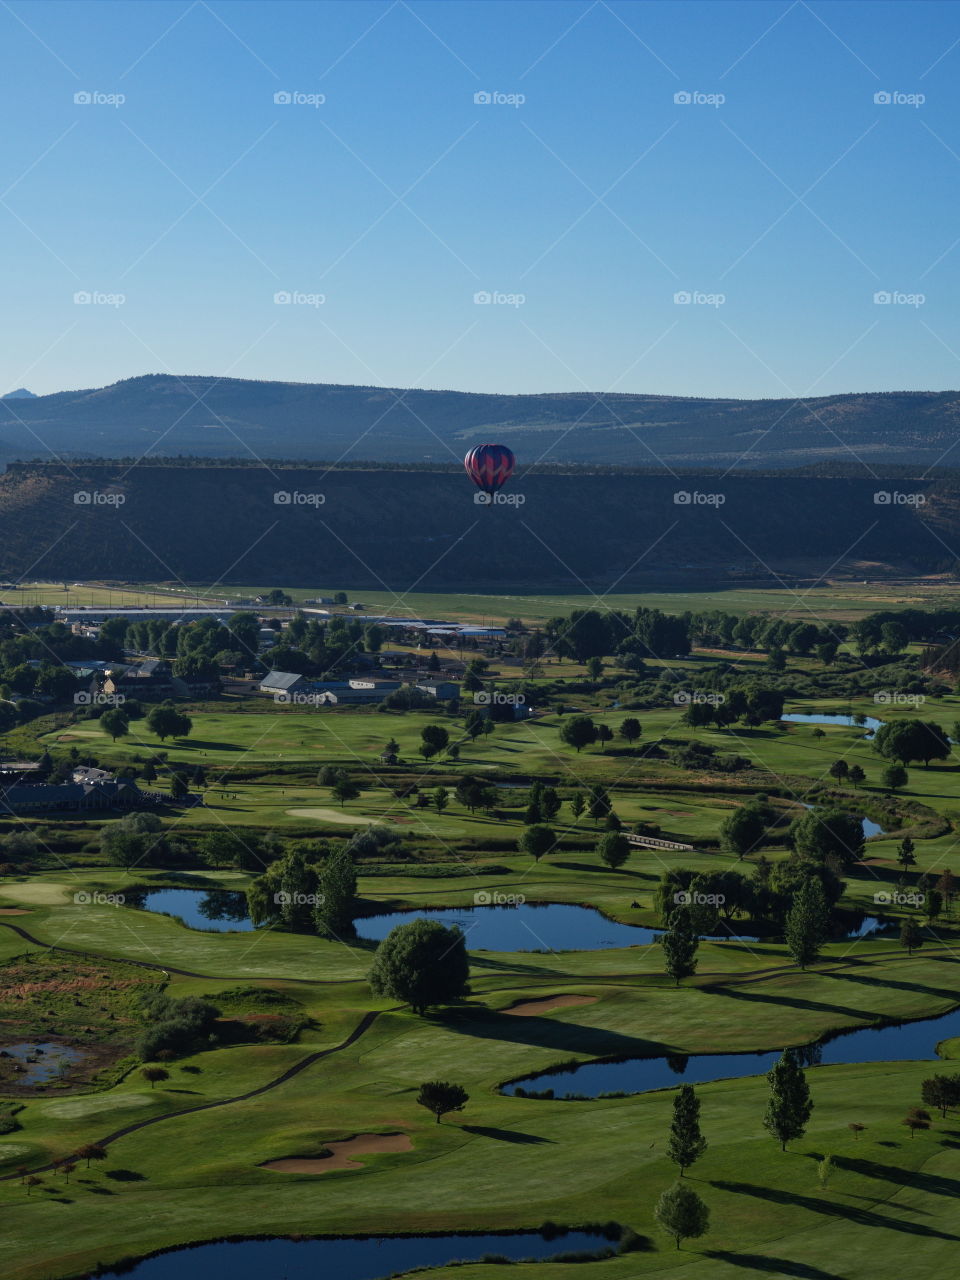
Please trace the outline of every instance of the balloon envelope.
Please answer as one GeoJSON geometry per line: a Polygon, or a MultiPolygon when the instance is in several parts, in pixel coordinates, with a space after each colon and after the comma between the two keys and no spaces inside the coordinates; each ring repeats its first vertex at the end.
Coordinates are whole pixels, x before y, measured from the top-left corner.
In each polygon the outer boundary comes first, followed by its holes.
{"type": "Polygon", "coordinates": [[[489,494],[495,493],[512,475],[515,465],[515,457],[511,450],[505,446],[497,444],[482,444],[470,449],[464,460],[465,471],[479,488],[489,494]]]}

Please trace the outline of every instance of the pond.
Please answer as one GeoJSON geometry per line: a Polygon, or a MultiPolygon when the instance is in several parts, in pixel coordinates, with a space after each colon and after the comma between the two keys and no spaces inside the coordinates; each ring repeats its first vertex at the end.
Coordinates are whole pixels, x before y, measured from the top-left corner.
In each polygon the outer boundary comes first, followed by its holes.
{"type": "Polygon", "coordinates": [[[55,1042],[45,1042],[41,1041],[4,1046],[2,1053],[23,1067],[23,1071],[15,1071],[14,1082],[20,1085],[34,1085],[47,1083],[58,1078],[83,1059],[83,1054],[80,1050],[55,1042]]]}
{"type": "Polygon", "coordinates": [[[838,713],[824,713],[793,713],[785,714],[780,717],[781,722],[820,725],[840,725],[864,728],[866,736],[870,736],[882,725],[883,721],[874,717],[864,716],[862,725],[858,723],[853,715],[838,713]]]}
{"type": "Polygon", "coordinates": [[[251,931],[254,927],[248,916],[246,895],[239,891],[159,888],[127,893],[126,900],[128,905],[175,917],[191,928],[209,931],[251,931]]]}
{"type": "Polygon", "coordinates": [[[386,937],[397,925],[419,919],[435,920],[447,927],[457,925],[465,932],[467,949],[507,952],[530,951],[598,950],[650,944],[660,932],[651,928],[621,924],[607,919],[596,909],[566,904],[526,904],[517,905],[480,905],[472,907],[391,912],[357,919],[355,924],[359,937],[379,941],[386,937]]]}
{"type": "MultiPolygon", "coordinates": [[[[617,1062],[590,1062],[574,1068],[512,1082],[501,1091],[513,1095],[519,1087],[537,1092],[553,1088],[556,1098],[578,1093],[590,1097],[612,1092],[638,1093],[685,1083],[693,1084],[766,1073],[780,1056],[779,1051],[770,1052],[687,1055],[635,1058],[617,1062]]],[[[806,1066],[901,1060],[936,1060],[935,1046],[939,1041],[960,1034],[960,1008],[938,1017],[879,1028],[869,1027],[835,1035],[800,1050],[806,1066]]]]}
{"type": "Polygon", "coordinates": [[[418,1268],[437,1267],[457,1261],[478,1261],[488,1254],[515,1260],[528,1259],[546,1260],[572,1250],[596,1252],[610,1246],[603,1237],[579,1230],[549,1238],[539,1233],[495,1234],[324,1239],[299,1241],[277,1239],[208,1244],[180,1249],[143,1260],[131,1268],[97,1273],[102,1276],[123,1275],[138,1280],[207,1280],[211,1277],[229,1276],[231,1280],[274,1280],[312,1280],[320,1276],[336,1276],[338,1280],[374,1280],[418,1268]]]}

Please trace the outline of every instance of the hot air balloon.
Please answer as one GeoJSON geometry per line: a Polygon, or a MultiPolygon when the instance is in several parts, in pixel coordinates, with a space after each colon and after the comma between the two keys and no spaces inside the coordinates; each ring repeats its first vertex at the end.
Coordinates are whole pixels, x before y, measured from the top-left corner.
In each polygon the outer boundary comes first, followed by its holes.
{"type": "MultiPolygon", "coordinates": [[[[482,444],[470,449],[464,460],[464,466],[467,473],[483,494],[488,495],[486,500],[491,506],[495,500],[496,493],[511,476],[515,466],[515,456],[508,447],[498,444],[482,444]]],[[[483,501],[478,494],[477,501],[483,501]]]]}

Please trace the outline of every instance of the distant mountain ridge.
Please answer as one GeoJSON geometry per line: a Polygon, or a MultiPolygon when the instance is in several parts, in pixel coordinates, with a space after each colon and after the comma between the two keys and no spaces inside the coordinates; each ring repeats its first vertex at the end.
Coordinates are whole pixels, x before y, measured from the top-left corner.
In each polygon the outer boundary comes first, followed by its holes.
{"type": "Polygon", "coordinates": [[[796,400],[737,400],[637,394],[550,393],[517,395],[163,375],[133,377],[108,386],[35,397],[22,389],[0,400],[0,460],[60,457],[77,459],[186,455],[204,458],[252,457],[315,461],[449,462],[462,456],[468,446],[490,438],[509,445],[522,461],[668,467],[794,468],[822,462],[951,465],[960,463],[960,391],[855,393],[796,400]]]}
{"type": "Polygon", "coordinates": [[[34,399],[38,398],[34,393],[25,388],[21,387],[4,395],[0,399],[6,400],[25,399],[34,399]]]}

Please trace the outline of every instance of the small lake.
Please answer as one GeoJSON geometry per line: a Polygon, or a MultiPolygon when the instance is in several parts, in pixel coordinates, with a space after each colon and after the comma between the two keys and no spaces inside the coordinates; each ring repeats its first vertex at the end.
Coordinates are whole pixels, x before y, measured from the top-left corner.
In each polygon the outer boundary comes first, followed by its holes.
{"type": "Polygon", "coordinates": [[[58,1078],[72,1066],[83,1060],[83,1054],[80,1050],[55,1042],[38,1041],[3,1047],[3,1053],[23,1067],[23,1071],[15,1073],[13,1082],[20,1085],[34,1085],[47,1083],[58,1078]]]}
{"type": "MultiPolygon", "coordinates": [[[[609,1092],[638,1093],[685,1083],[693,1084],[766,1073],[780,1057],[779,1051],[772,1052],[683,1055],[630,1059],[618,1062],[588,1063],[578,1067],[513,1082],[504,1087],[503,1092],[512,1095],[518,1087],[536,1091],[553,1089],[557,1098],[578,1093],[590,1097],[609,1092]]],[[[960,1009],[939,1017],[880,1028],[870,1027],[840,1034],[800,1050],[808,1066],[884,1061],[917,1060],[938,1060],[934,1049],[939,1041],[960,1034],[960,1013],[960,1009]]]]}
{"type": "Polygon", "coordinates": [[[780,716],[781,722],[830,726],[840,725],[863,728],[866,736],[870,736],[882,725],[883,721],[874,717],[865,716],[861,725],[853,715],[838,713],[791,713],[780,716]]]}
{"type": "Polygon", "coordinates": [[[102,1276],[122,1275],[137,1280],[203,1280],[229,1276],[231,1280],[314,1280],[318,1277],[335,1277],[339,1280],[374,1280],[418,1268],[437,1267],[457,1261],[479,1261],[486,1255],[496,1255],[515,1261],[523,1259],[546,1260],[571,1250],[597,1251],[611,1246],[603,1237],[581,1231],[572,1231],[549,1239],[538,1233],[463,1235],[291,1241],[278,1239],[209,1244],[179,1249],[147,1259],[127,1270],[98,1272],[102,1276]]]}
{"type": "Polygon", "coordinates": [[[393,912],[357,919],[355,925],[358,936],[379,942],[399,925],[420,919],[435,920],[447,927],[457,925],[465,932],[467,949],[507,952],[534,951],[597,950],[647,944],[654,941],[659,931],[646,927],[621,924],[607,919],[598,911],[585,907],[565,904],[497,905],[393,912]]]}
{"type": "Polygon", "coordinates": [[[211,931],[251,931],[254,927],[248,916],[246,894],[240,891],[157,888],[126,894],[126,904],[152,912],[174,916],[193,929],[211,931]]]}

